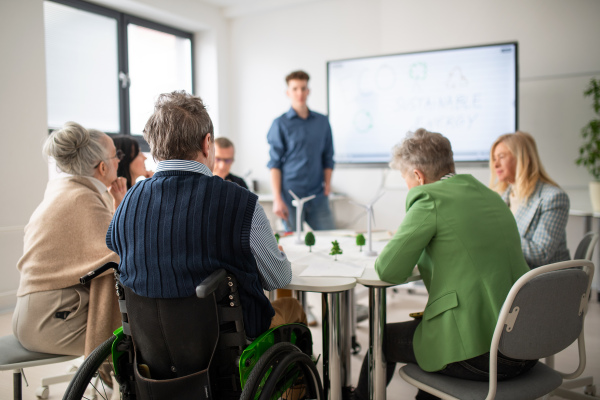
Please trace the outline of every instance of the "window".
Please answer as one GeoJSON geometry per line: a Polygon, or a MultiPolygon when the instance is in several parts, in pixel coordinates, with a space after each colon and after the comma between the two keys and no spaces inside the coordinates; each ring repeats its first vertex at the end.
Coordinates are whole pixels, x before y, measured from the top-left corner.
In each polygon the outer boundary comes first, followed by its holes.
{"type": "Polygon", "coordinates": [[[145,152],[148,148],[141,136],[146,121],[153,111],[153,104],[160,93],[181,90],[193,93],[193,73],[192,34],[78,0],[45,0],[44,6],[47,76],[48,127],[53,130],[68,121],[75,121],[87,128],[95,128],[111,134],[131,134],[138,138],[145,152]]]}

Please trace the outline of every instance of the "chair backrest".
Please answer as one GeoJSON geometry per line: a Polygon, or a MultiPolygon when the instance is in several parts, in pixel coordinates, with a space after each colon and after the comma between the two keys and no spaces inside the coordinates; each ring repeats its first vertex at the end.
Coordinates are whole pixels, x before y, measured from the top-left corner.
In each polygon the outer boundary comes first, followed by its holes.
{"type": "Polygon", "coordinates": [[[147,364],[153,379],[171,379],[188,375],[208,368],[219,334],[216,306],[214,298],[199,299],[195,296],[181,299],[162,299],[141,297],[128,288],[124,289],[130,328],[138,359],[138,364],[147,364]]]}
{"type": "Polygon", "coordinates": [[[499,345],[499,351],[510,358],[532,360],[546,357],[557,353],[572,344],[579,336],[583,327],[583,303],[587,302],[585,295],[587,291],[589,280],[588,274],[580,269],[562,269],[535,276],[522,286],[516,295],[510,307],[511,312],[507,318],[506,328],[503,332],[499,345]]]}
{"type": "Polygon", "coordinates": [[[588,232],[582,239],[578,245],[573,257],[574,260],[579,260],[583,259],[591,261],[595,246],[599,239],[599,235],[593,232],[588,232]]]}

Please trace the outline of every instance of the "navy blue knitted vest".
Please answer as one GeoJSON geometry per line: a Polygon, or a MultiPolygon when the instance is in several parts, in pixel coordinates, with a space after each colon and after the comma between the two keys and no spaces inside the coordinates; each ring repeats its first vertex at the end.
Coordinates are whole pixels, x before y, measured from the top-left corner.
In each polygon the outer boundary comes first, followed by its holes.
{"type": "Polygon", "coordinates": [[[197,173],[184,171],[162,171],[132,187],[115,213],[107,234],[107,246],[120,256],[119,272],[122,283],[139,295],[154,298],[181,298],[195,295],[195,287],[214,271],[223,268],[234,274],[238,280],[246,332],[249,337],[257,337],[269,327],[274,311],[263,291],[255,259],[250,249],[249,234],[257,199],[256,195],[231,182],[197,173]]]}

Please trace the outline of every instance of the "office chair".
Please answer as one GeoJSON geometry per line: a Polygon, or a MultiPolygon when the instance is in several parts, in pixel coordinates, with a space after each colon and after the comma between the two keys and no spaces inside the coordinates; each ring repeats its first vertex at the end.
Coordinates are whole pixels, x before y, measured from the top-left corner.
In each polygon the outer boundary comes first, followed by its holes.
{"type": "MultiPolygon", "coordinates": [[[[0,336],[0,371],[13,370],[13,384],[14,400],[22,400],[22,379],[23,369],[31,367],[66,362],[78,358],[77,356],[49,354],[29,351],[23,347],[14,335],[0,336]]],[[[74,372],[58,376],[50,377],[42,379],[41,385],[36,391],[36,397],[43,399],[47,399],[49,395],[49,385],[64,382],[69,382],[74,375],[74,372]]]]}
{"type": "Polygon", "coordinates": [[[564,379],[573,379],[579,376],[585,367],[585,349],[583,326],[594,269],[594,264],[586,260],[573,260],[542,266],[526,273],[513,285],[501,310],[490,347],[489,382],[471,381],[423,371],[415,364],[408,364],[399,370],[401,377],[412,385],[443,399],[456,400],[504,399],[509,400],[533,400],[550,394],[562,384],[564,379]],[[562,351],[577,339],[579,348],[579,366],[573,373],[558,372],[544,363],[538,363],[529,371],[509,380],[497,382],[497,357],[498,351],[510,358],[529,360],[544,358],[562,351]]]}
{"type": "MultiPolygon", "coordinates": [[[[596,395],[596,386],[594,385],[592,375],[571,380],[563,383],[559,388],[554,391],[554,394],[563,398],[577,400],[588,400],[599,399],[596,395]],[[573,389],[584,387],[584,393],[574,392],[573,389]]],[[[588,232],[582,239],[578,245],[573,257],[574,260],[579,260],[583,259],[591,261],[595,247],[598,241],[599,235],[593,232],[588,232]]],[[[553,368],[554,368],[554,355],[546,359],[546,364],[553,368]]]]}

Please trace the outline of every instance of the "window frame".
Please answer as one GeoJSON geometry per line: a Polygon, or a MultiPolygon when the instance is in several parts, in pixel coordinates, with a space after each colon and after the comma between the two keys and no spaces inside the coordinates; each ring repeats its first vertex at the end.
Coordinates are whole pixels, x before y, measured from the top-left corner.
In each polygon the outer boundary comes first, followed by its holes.
{"type": "MultiPolygon", "coordinates": [[[[119,76],[123,73],[129,77],[128,42],[127,28],[129,24],[133,24],[190,40],[191,62],[191,75],[192,95],[195,91],[195,67],[194,34],[186,31],[153,21],[81,0],[43,0],[60,4],[115,19],[117,23],[117,49],[118,69],[117,74],[119,78],[117,82],[119,97],[119,116],[120,132],[105,132],[110,135],[128,135],[137,140],[140,145],[140,150],[144,152],[149,152],[149,146],[142,136],[131,134],[130,119],[130,107],[129,84],[124,87],[119,76]]],[[[49,128],[49,133],[53,130],[49,128]]]]}

